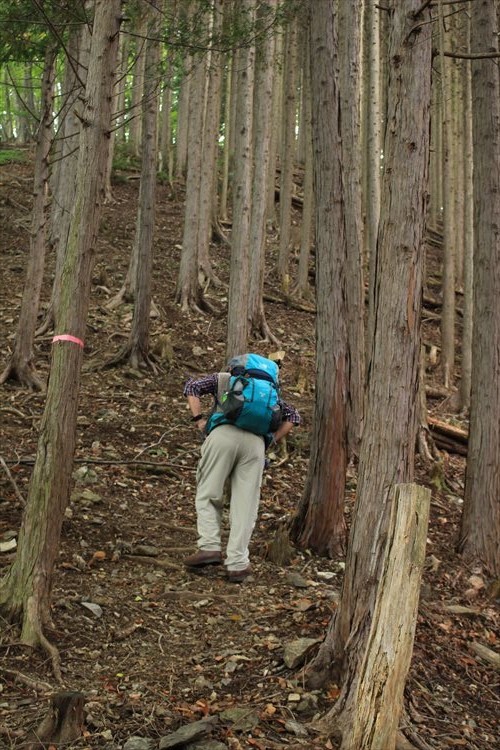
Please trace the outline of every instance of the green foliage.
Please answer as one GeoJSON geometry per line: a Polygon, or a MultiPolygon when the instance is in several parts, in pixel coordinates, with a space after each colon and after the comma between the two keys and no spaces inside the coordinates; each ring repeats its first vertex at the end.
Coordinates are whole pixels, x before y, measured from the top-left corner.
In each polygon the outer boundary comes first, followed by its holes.
{"type": "Polygon", "coordinates": [[[23,163],[27,161],[27,152],[19,149],[0,149],[0,167],[12,163],[23,163]]]}

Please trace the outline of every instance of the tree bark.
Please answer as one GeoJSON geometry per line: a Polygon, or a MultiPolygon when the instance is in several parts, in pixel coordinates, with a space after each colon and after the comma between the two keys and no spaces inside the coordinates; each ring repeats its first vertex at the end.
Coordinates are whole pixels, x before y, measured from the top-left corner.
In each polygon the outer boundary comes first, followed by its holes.
{"type": "MultiPolygon", "coordinates": [[[[233,186],[233,221],[231,237],[232,243],[228,300],[227,358],[246,351],[249,334],[248,306],[249,302],[249,237],[251,214],[251,195],[253,164],[253,129],[252,125],[254,80],[255,50],[253,44],[239,49],[236,59],[237,95],[235,122],[236,141],[233,186]]],[[[244,14],[246,23],[253,24],[255,16],[255,0],[241,0],[238,6],[238,11],[244,14]]]]}
{"type": "MultiPolygon", "coordinates": [[[[471,411],[463,514],[460,533],[459,549],[467,559],[480,559],[491,573],[498,576],[500,572],[500,282],[500,204],[498,198],[500,191],[500,77],[498,67],[494,60],[482,59],[472,61],[473,88],[475,101],[473,117],[474,189],[475,208],[474,213],[475,242],[474,253],[474,330],[472,354],[471,411]]],[[[496,4],[494,0],[481,0],[474,9],[471,19],[471,47],[474,52],[499,52],[496,4]]]]}
{"type": "Polygon", "coordinates": [[[386,539],[377,580],[372,613],[363,626],[366,631],[363,650],[350,650],[349,657],[348,681],[344,682],[341,695],[333,708],[320,722],[316,728],[323,728],[328,733],[339,730],[342,736],[341,750],[391,750],[395,747],[398,725],[403,703],[403,691],[410,664],[417,618],[421,579],[425,556],[431,490],[412,484],[393,487],[389,499],[390,511],[386,539]]]}
{"type": "Polygon", "coordinates": [[[349,373],[351,361],[347,325],[347,297],[346,176],[342,161],[341,104],[336,56],[340,31],[334,11],[334,0],[321,0],[310,14],[311,66],[316,217],[316,291],[317,303],[316,326],[316,394],[309,466],[303,494],[291,526],[291,537],[299,546],[313,549],[317,554],[334,557],[345,552],[344,498],[348,450],[347,427],[347,413],[349,398],[349,373]]]}
{"type": "MultiPolygon", "coordinates": [[[[253,130],[254,152],[254,168],[252,182],[252,201],[249,244],[250,252],[249,270],[250,274],[249,305],[249,316],[250,332],[257,338],[269,339],[277,343],[270,330],[266,320],[263,298],[265,261],[265,250],[267,223],[267,188],[270,172],[270,150],[272,130],[272,114],[275,36],[267,33],[257,48],[256,77],[254,95],[253,130]]],[[[276,0],[268,0],[267,9],[276,11],[276,0]]],[[[269,22],[268,16],[264,21],[269,22]]]]}
{"type": "Polygon", "coordinates": [[[154,367],[150,355],[150,326],[153,249],[153,242],[155,223],[156,195],[157,153],[158,95],[159,88],[158,84],[160,53],[159,37],[163,6],[163,0],[149,0],[150,4],[148,12],[147,37],[145,56],[143,101],[141,158],[142,162],[137,223],[135,241],[137,248],[137,268],[135,304],[127,353],[131,367],[135,369],[154,367]]]}
{"type": "Polygon", "coordinates": [[[291,217],[296,141],[296,111],[297,103],[296,98],[297,76],[297,39],[298,31],[296,19],[293,17],[289,22],[286,35],[286,51],[284,63],[283,94],[283,130],[280,159],[280,238],[278,264],[278,272],[284,291],[289,292],[289,260],[291,240],[291,217]]]}

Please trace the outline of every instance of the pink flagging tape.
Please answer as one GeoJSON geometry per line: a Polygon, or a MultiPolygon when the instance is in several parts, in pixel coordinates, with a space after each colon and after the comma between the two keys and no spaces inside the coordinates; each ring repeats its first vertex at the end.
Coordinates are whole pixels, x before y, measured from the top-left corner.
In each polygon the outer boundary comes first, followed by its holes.
{"type": "Polygon", "coordinates": [[[74,343],[78,345],[83,348],[85,343],[80,339],[74,336],[67,334],[63,334],[59,335],[53,336],[52,343],[59,341],[66,341],[74,343]]]}

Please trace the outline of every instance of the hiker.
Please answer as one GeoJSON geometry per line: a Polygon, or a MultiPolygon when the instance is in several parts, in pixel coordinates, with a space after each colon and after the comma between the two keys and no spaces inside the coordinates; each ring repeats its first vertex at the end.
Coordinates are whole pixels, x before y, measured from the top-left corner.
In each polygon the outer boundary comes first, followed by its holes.
{"type": "Polygon", "coordinates": [[[231,487],[230,506],[230,530],[224,562],[229,582],[240,583],[251,573],[248,547],[257,517],[266,448],[286,436],[294,425],[300,424],[300,416],[296,409],[280,399],[278,377],[280,364],[254,353],[231,358],[226,372],[188,380],[184,388],[194,423],[206,436],[197,470],[196,510],[197,514],[198,552],[183,560],[186,567],[193,569],[222,563],[221,542],[221,522],[225,481],[229,478],[231,487]],[[207,417],[202,412],[201,397],[211,395],[214,401],[212,412],[207,417]]]}

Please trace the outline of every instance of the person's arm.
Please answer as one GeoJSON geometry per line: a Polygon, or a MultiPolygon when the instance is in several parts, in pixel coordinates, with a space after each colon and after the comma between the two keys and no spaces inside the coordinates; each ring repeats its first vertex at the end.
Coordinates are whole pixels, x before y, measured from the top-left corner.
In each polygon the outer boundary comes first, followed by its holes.
{"type": "Polygon", "coordinates": [[[291,430],[295,426],[300,424],[301,420],[300,414],[294,407],[282,400],[281,404],[283,420],[279,427],[273,435],[273,441],[277,443],[285,437],[291,430]]]}
{"type": "Polygon", "coordinates": [[[204,431],[207,421],[207,419],[202,415],[201,396],[208,395],[216,396],[217,392],[218,377],[216,373],[199,379],[190,379],[186,384],[184,388],[184,395],[187,399],[188,405],[192,415],[192,421],[197,426],[200,431],[204,431]]]}
{"type": "Polygon", "coordinates": [[[278,442],[288,434],[295,425],[290,421],[283,421],[279,427],[273,435],[273,438],[276,443],[278,442]]]}
{"type": "Polygon", "coordinates": [[[188,404],[192,414],[193,421],[196,425],[200,431],[204,431],[207,421],[206,417],[202,415],[201,403],[201,399],[197,396],[193,395],[188,395],[187,398],[188,404]]]}

